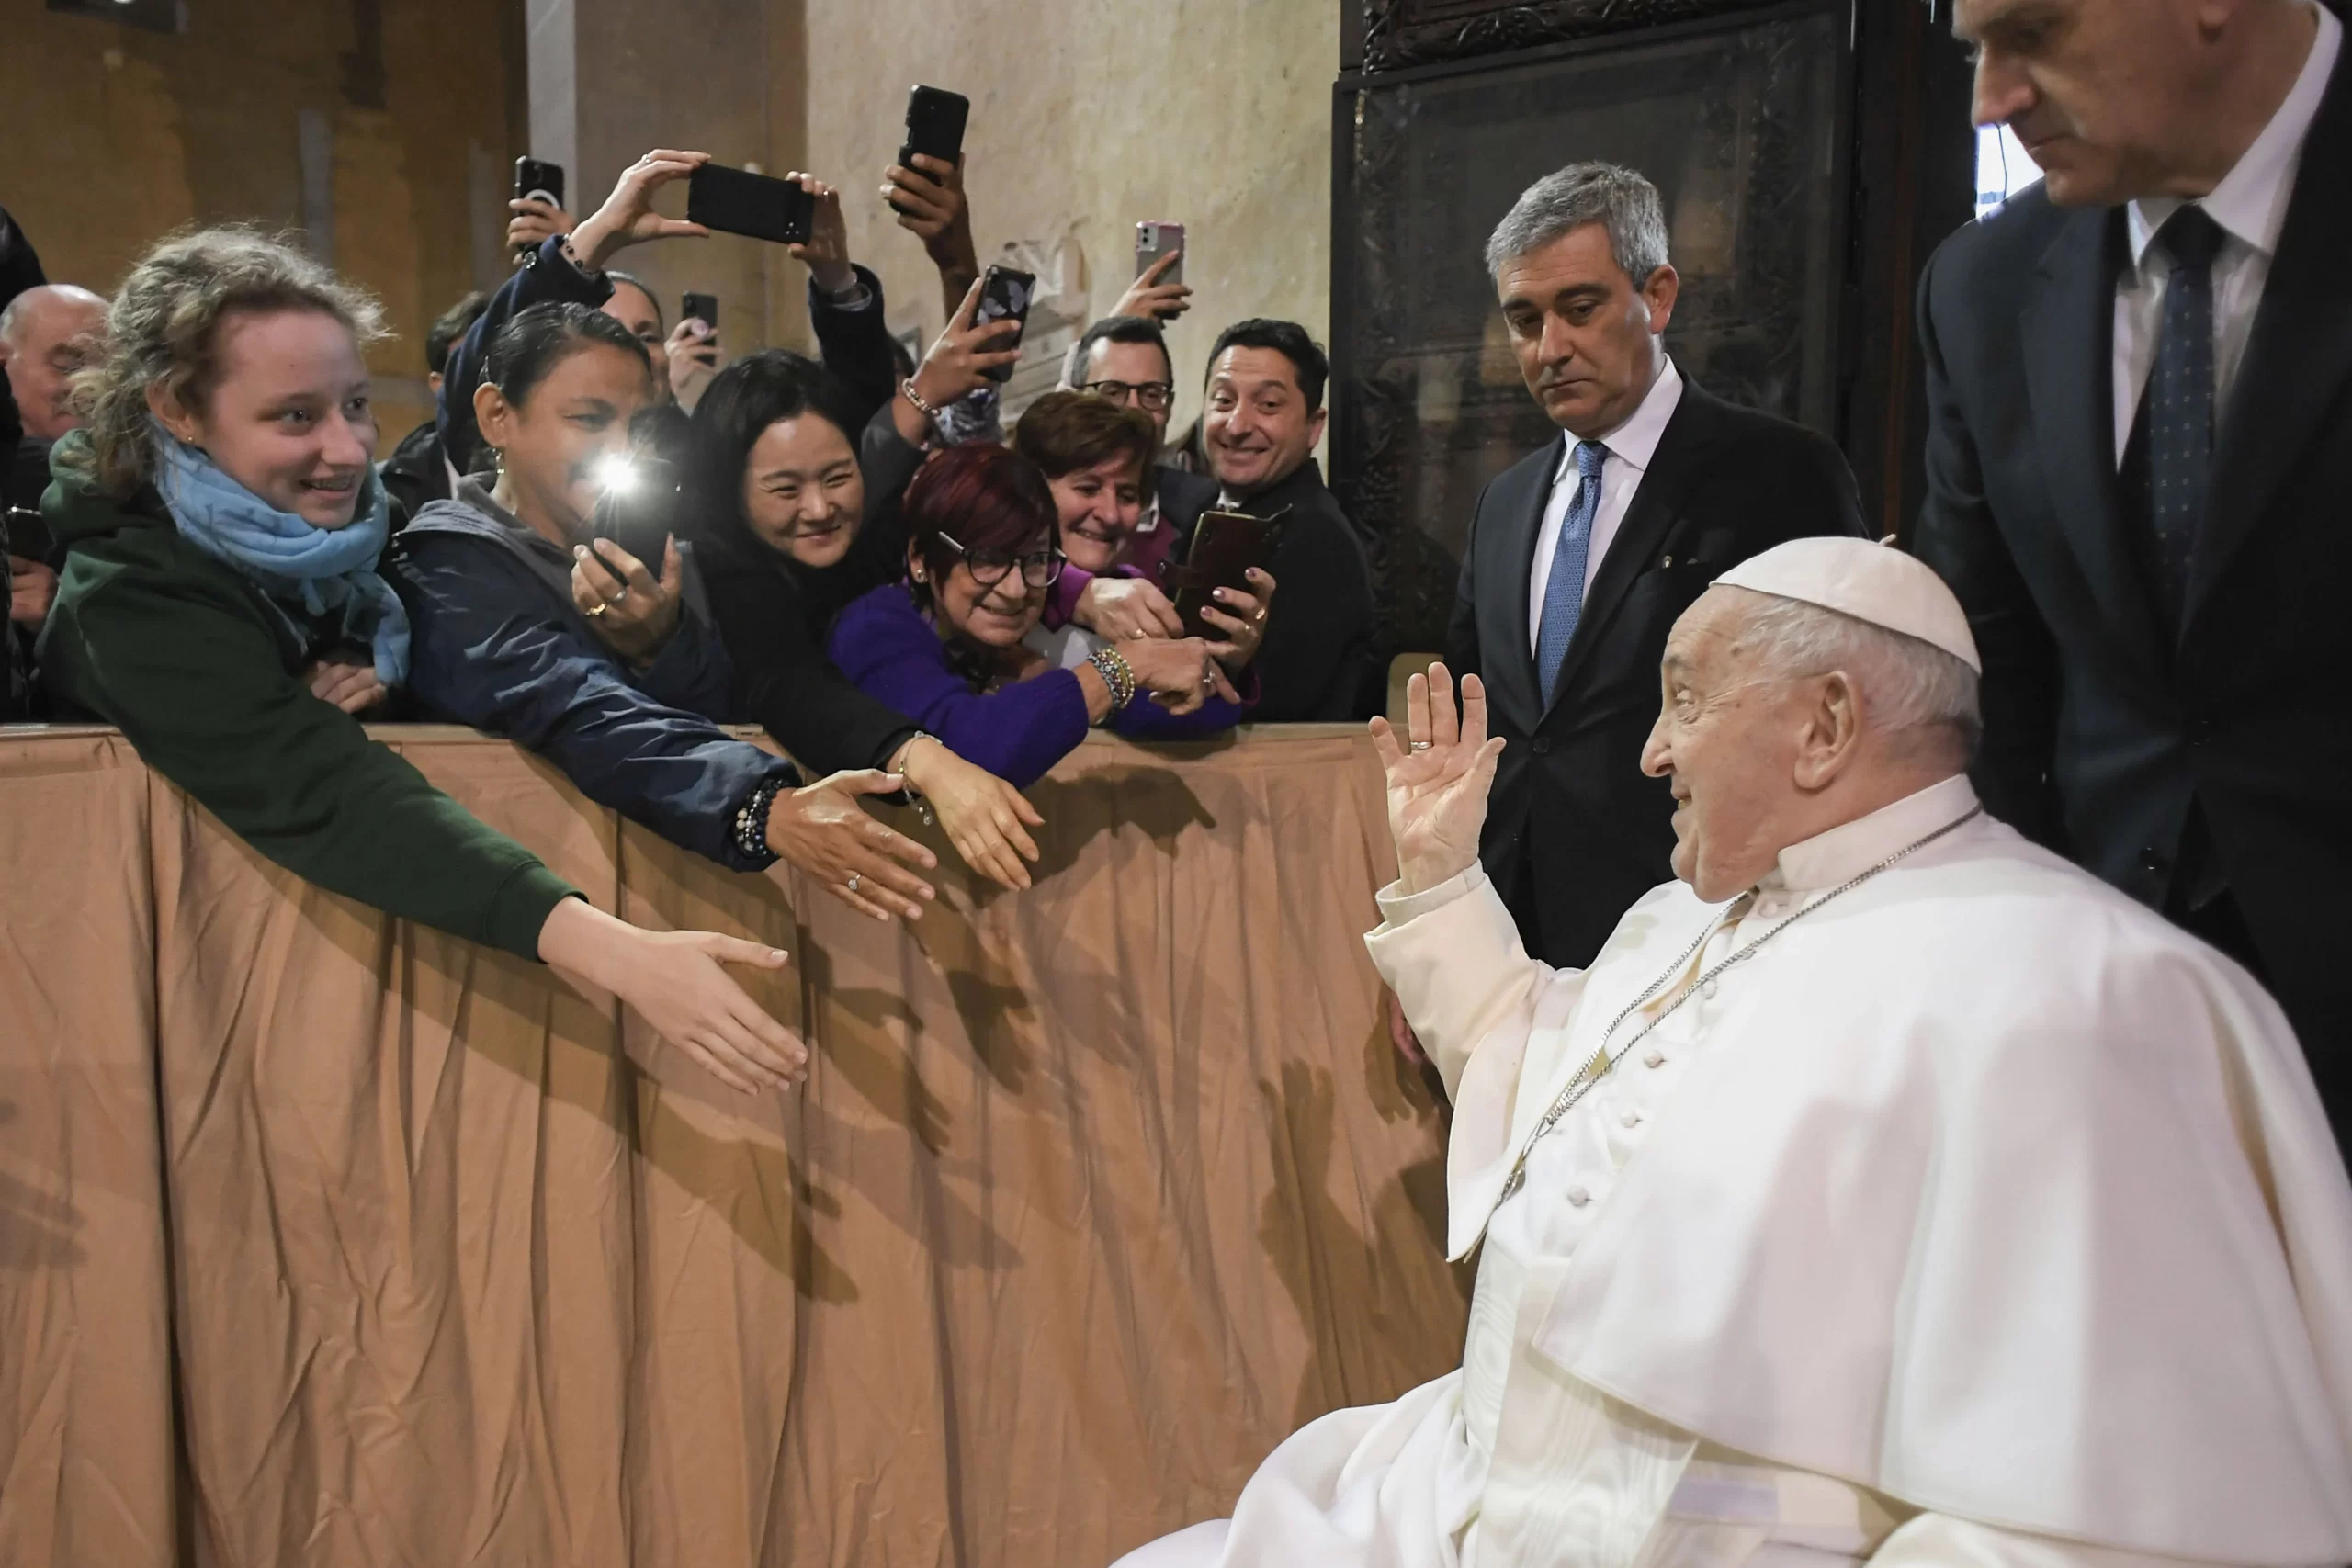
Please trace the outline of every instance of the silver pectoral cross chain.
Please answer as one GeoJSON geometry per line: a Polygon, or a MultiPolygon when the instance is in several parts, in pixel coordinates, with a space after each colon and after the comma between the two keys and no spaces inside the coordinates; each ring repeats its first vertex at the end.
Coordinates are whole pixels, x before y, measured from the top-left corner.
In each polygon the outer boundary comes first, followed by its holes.
{"type": "Polygon", "coordinates": [[[1545,1111],[1522,1145],[1497,1201],[1498,1205],[1512,1197],[1524,1183],[1527,1166],[1534,1146],[1641,1042],[1708,983],[1745,960],[1787,927],[1983,814],[1980,805],[1869,867],[1796,910],[1698,976],[1619,1049],[1610,1053],[1607,1043],[1625,1020],[1644,1006],[1686,967],[1748,894],[1725,905],[1689,947],[1610,1022],[1595,1053],[1545,1111]]]}

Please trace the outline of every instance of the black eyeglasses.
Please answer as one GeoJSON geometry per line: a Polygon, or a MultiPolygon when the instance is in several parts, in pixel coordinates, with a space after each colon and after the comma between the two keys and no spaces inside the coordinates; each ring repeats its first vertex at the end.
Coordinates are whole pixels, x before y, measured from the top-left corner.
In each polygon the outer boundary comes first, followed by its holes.
{"type": "Polygon", "coordinates": [[[1172,384],[1165,382],[1132,384],[1114,380],[1102,380],[1080,385],[1080,389],[1122,403],[1131,399],[1142,408],[1155,412],[1169,408],[1172,398],[1172,384]]]}
{"type": "Polygon", "coordinates": [[[976,581],[984,587],[1000,583],[1018,564],[1025,585],[1034,588],[1050,587],[1059,579],[1067,558],[1059,549],[1051,548],[1018,555],[994,547],[972,551],[944,533],[938,536],[941,542],[960,556],[976,581]]]}

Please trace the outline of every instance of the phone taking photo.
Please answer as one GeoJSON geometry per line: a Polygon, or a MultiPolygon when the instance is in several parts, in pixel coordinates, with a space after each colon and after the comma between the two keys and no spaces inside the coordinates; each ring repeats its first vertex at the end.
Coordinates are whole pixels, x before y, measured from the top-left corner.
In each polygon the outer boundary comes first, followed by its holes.
{"type": "MultiPolygon", "coordinates": [[[[953,165],[960,160],[961,147],[968,118],[969,101],[965,96],[946,90],[918,85],[911,89],[907,107],[905,138],[896,161],[898,166],[931,177],[930,172],[919,169],[913,161],[917,154],[940,159],[953,165]]],[[[895,210],[905,211],[895,199],[889,203],[895,210]]]]}
{"type": "Polygon", "coordinates": [[[560,209],[564,207],[565,172],[561,164],[537,160],[527,155],[516,158],[514,194],[515,199],[535,199],[544,201],[560,209]]]}
{"type": "Polygon", "coordinates": [[[1216,588],[1254,592],[1248,575],[1250,569],[1268,570],[1291,510],[1286,506],[1271,517],[1261,519],[1233,512],[1208,510],[1198,518],[1183,565],[1166,569],[1165,578],[1177,591],[1173,604],[1183,624],[1182,636],[1221,642],[1229,634],[1206,622],[1200,612],[1214,602],[1212,594],[1216,588]]]}
{"type": "MultiPolygon", "coordinates": [[[[996,321],[1012,319],[1025,333],[1025,321],[1035,292],[1035,275],[991,264],[983,274],[980,297],[975,310],[975,326],[984,326],[996,321]]],[[[1013,367],[1001,364],[983,372],[989,378],[1001,383],[1009,379],[1013,367]]],[[[1016,332],[1009,342],[995,340],[989,344],[991,353],[1019,346],[1023,332],[1016,332]]]]}
{"type": "MultiPolygon", "coordinates": [[[[565,172],[561,164],[537,160],[526,155],[516,159],[514,170],[514,198],[519,200],[537,200],[545,202],[560,210],[564,207],[565,172]]],[[[514,247],[519,254],[534,248],[527,243],[519,243],[514,247]]]]}
{"type": "Polygon", "coordinates": [[[1184,224],[1157,220],[1141,220],[1136,223],[1135,276],[1139,278],[1163,257],[1174,252],[1180,257],[1158,281],[1163,285],[1178,285],[1183,283],[1185,239],[1184,224]]]}
{"type": "Polygon", "coordinates": [[[815,199],[799,183],[707,163],[693,169],[688,180],[687,220],[713,230],[787,244],[808,243],[814,231],[815,199]]]}
{"type": "Polygon", "coordinates": [[[716,295],[688,291],[682,296],[681,319],[698,319],[714,333],[718,327],[718,302],[716,295]]]}

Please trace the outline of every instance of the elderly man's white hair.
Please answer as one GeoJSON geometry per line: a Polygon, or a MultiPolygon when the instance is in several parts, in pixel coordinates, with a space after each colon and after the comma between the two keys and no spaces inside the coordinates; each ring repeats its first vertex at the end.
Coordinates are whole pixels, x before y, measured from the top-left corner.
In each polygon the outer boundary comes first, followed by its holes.
{"type": "Polygon", "coordinates": [[[1861,691],[1865,727],[1884,731],[1913,732],[1927,739],[1940,734],[1957,748],[1962,764],[1973,758],[1982,734],[1978,673],[1962,660],[1924,639],[1883,627],[1834,609],[1745,588],[1732,588],[1749,603],[1737,630],[1737,641],[1774,674],[1798,679],[1843,671],[1861,691]]]}
{"type": "Polygon", "coordinates": [[[1498,279],[1502,266],[1588,223],[1600,222],[1606,230],[1614,261],[1638,289],[1668,259],[1668,233],[1658,193],[1651,182],[1635,171],[1602,162],[1573,164],[1540,179],[1525,190],[1494,231],[1486,246],[1485,260],[1491,277],[1498,279]]]}

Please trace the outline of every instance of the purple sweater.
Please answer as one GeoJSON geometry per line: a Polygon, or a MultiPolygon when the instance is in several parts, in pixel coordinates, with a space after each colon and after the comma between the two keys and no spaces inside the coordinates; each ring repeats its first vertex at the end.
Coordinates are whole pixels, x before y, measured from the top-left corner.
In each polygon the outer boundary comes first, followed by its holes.
{"type": "MultiPolygon", "coordinates": [[[[866,694],[909,716],[962,757],[1022,788],[1035,781],[1082,740],[1089,727],[1085,698],[1076,672],[1057,669],[982,694],[950,667],[945,645],[917,609],[906,586],[894,583],[870,592],[844,608],[831,635],[829,650],[835,664],[866,694]]],[[[1140,693],[1110,727],[1129,739],[1192,739],[1226,731],[1243,720],[1248,706],[1212,697],[1199,711],[1177,717],[1140,693]]],[[[1241,689],[1253,694],[1254,680],[1241,689]]]]}

